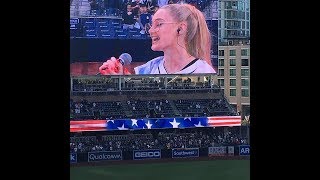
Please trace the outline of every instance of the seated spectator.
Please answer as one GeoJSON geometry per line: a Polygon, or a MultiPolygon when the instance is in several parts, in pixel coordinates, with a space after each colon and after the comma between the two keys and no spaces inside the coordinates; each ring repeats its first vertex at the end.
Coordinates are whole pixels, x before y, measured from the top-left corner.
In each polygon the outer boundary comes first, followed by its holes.
{"type": "Polygon", "coordinates": [[[104,0],[104,7],[106,11],[106,15],[112,16],[115,15],[113,16],[118,16],[119,10],[121,8],[122,2],[118,0],[104,0]]]}
{"type": "Polygon", "coordinates": [[[147,8],[145,4],[140,4],[140,14],[141,12],[139,19],[140,24],[141,22],[141,29],[143,29],[139,32],[142,34],[144,34],[149,31],[148,30],[150,26],[152,19],[151,14],[147,12],[147,8]]]}
{"type": "Polygon", "coordinates": [[[158,6],[157,1],[158,0],[142,0],[141,4],[145,4],[147,8],[148,13],[153,14],[154,14],[154,10],[153,10],[155,6],[158,6]]]}
{"type": "Polygon", "coordinates": [[[123,29],[129,29],[127,28],[133,29],[134,25],[136,21],[134,18],[133,11],[132,13],[132,8],[130,4],[128,4],[127,7],[126,13],[125,11],[122,16],[123,20],[123,29]]]}
{"type": "Polygon", "coordinates": [[[99,9],[99,3],[95,0],[89,0],[90,6],[90,15],[93,15],[97,13],[96,11],[100,10],[99,9]]]}
{"type": "Polygon", "coordinates": [[[159,6],[157,5],[155,5],[152,10],[152,14],[151,12],[152,16],[156,13],[159,8],[159,6]]]}
{"type": "Polygon", "coordinates": [[[134,0],[130,3],[131,5],[133,14],[135,15],[133,16],[138,16],[140,7],[140,0],[134,0]]]}

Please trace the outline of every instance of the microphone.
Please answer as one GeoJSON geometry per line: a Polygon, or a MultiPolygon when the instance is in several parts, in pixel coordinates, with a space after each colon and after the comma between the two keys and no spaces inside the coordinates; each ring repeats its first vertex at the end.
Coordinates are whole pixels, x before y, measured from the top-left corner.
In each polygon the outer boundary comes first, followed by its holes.
{"type": "MultiPolygon", "coordinates": [[[[132,62],[132,58],[130,54],[126,53],[122,53],[117,60],[124,66],[124,65],[128,65],[132,62]]],[[[101,73],[99,72],[95,75],[101,75],[101,73]]]]}
{"type": "Polygon", "coordinates": [[[130,54],[126,53],[122,53],[119,57],[118,61],[119,59],[119,62],[123,65],[127,65],[131,63],[132,62],[132,58],[130,54]]]}

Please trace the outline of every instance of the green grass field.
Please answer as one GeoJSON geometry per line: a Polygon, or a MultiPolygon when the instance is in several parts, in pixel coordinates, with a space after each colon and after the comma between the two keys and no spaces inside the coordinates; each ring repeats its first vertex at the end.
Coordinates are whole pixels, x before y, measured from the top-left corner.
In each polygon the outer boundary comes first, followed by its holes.
{"type": "Polygon", "coordinates": [[[215,160],[213,161],[189,161],[181,162],[159,163],[149,164],[151,163],[141,164],[134,164],[107,166],[97,166],[75,167],[70,167],[70,180],[147,180],[145,179],[154,180],[216,180],[250,180],[250,160],[215,160]]]}

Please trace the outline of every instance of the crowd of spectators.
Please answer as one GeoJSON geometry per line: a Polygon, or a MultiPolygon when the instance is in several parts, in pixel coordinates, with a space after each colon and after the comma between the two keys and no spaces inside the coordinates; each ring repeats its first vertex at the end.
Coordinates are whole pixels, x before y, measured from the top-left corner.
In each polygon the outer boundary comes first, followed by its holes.
{"type": "Polygon", "coordinates": [[[77,92],[94,92],[105,91],[128,90],[140,90],[173,89],[210,89],[214,88],[215,86],[212,87],[209,82],[192,81],[190,78],[182,80],[178,78],[173,81],[171,81],[165,85],[164,79],[157,80],[145,78],[137,78],[137,80],[133,79],[127,80],[123,80],[119,87],[118,79],[105,78],[87,79],[80,79],[72,78],[72,91],[77,92]]]}
{"type": "MultiPolygon", "coordinates": [[[[181,3],[186,3],[191,4],[204,13],[208,20],[212,19],[211,14],[212,14],[210,9],[213,3],[213,0],[90,0],[86,1],[84,0],[80,0],[76,3],[81,5],[75,5],[75,2],[70,4],[70,13],[71,17],[80,18],[80,21],[77,20],[70,24],[70,37],[97,37],[113,39],[113,38],[120,39],[146,39],[150,38],[148,30],[151,26],[153,16],[158,9],[166,4],[181,3]],[[86,5],[83,5],[84,1],[86,5]]],[[[209,29],[211,23],[208,22],[209,29]]]]}
{"type": "Polygon", "coordinates": [[[152,149],[161,149],[184,148],[202,148],[220,146],[248,144],[247,134],[243,128],[241,135],[240,130],[241,127],[218,127],[216,128],[203,128],[181,129],[150,130],[128,131],[96,132],[90,132],[93,134],[79,133],[71,134],[70,139],[70,152],[111,151],[121,150],[126,151],[152,149]]]}
{"type": "Polygon", "coordinates": [[[117,13],[119,13],[126,12],[127,8],[127,5],[129,5],[133,8],[133,12],[137,15],[138,15],[140,6],[144,6],[147,8],[147,12],[151,14],[154,14],[158,8],[163,6],[167,4],[182,3],[186,3],[190,4],[194,6],[200,10],[203,11],[206,6],[208,5],[211,0],[88,0],[88,1],[90,5],[90,10],[97,15],[103,15],[111,13],[112,14],[117,15],[117,13]]]}
{"type": "Polygon", "coordinates": [[[89,101],[85,99],[74,101],[71,97],[70,102],[70,120],[102,119],[112,119],[135,118],[154,118],[177,117],[196,117],[219,116],[237,115],[227,101],[222,97],[214,99],[198,99],[192,95],[196,96],[196,94],[191,94],[191,97],[178,99],[167,95],[166,97],[158,99],[148,99],[148,97],[144,97],[144,100],[138,97],[126,96],[121,96],[128,98],[122,100],[98,101],[89,101]]]}
{"type": "Polygon", "coordinates": [[[90,6],[90,15],[95,16],[113,16],[122,18],[122,25],[124,30],[131,29],[139,29],[141,34],[148,34],[148,30],[150,27],[152,17],[157,10],[161,7],[167,4],[180,3],[186,3],[191,4],[200,10],[203,11],[207,4],[208,4],[209,0],[89,0],[90,6]]]}
{"type": "Polygon", "coordinates": [[[200,81],[207,76],[201,78],[193,77],[177,77],[171,78],[155,77],[151,78],[149,77],[115,78],[102,77],[80,78],[71,78],[71,85],[70,110],[72,120],[93,119],[103,119],[140,118],[182,117],[198,117],[211,116],[236,115],[235,111],[225,99],[223,91],[217,86],[212,84],[208,81],[200,81]]]}

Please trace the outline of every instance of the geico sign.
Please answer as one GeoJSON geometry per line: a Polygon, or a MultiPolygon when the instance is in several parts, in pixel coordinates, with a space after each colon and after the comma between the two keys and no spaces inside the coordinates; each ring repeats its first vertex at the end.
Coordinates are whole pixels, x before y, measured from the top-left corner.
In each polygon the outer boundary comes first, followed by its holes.
{"type": "Polygon", "coordinates": [[[155,152],[150,151],[148,152],[135,152],[134,156],[137,157],[160,157],[160,153],[161,154],[159,151],[155,151],[155,152]]]}

